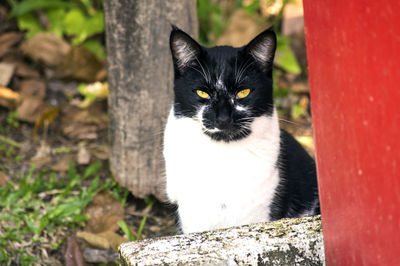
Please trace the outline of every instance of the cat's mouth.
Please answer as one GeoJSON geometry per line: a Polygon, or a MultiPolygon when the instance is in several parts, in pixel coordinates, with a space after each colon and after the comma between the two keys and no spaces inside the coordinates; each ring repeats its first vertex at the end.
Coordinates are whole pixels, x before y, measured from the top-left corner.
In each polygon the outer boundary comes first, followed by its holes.
{"type": "Polygon", "coordinates": [[[247,128],[239,128],[237,129],[233,128],[223,129],[214,128],[210,129],[206,128],[203,127],[203,133],[210,137],[212,139],[218,141],[222,141],[226,142],[235,141],[242,139],[248,136],[251,132],[251,130],[247,128]]]}

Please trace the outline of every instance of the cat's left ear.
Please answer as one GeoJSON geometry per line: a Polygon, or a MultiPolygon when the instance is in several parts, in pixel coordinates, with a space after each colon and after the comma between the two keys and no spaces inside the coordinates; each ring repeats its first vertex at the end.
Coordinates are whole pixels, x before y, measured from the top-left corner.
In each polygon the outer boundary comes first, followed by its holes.
{"type": "Polygon", "coordinates": [[[187,34],[181,30],[174,26],[171,32],[170,39],[170,47],[172,54],[175,68],[181,73],[189,66],[196,64],[202,52],[201,46],[193,39],[187,34]]]}
{"type": "Polygon", "coordinates": [[[273,65],[273,61],[275,53],[276,47],[276,35],[272,28],[269,28],[254,38],[249,44],[245,46],[244,51],[247,56],[251,56],[258,64],[264,72],[269,73],[271,72],[273,65]]]}

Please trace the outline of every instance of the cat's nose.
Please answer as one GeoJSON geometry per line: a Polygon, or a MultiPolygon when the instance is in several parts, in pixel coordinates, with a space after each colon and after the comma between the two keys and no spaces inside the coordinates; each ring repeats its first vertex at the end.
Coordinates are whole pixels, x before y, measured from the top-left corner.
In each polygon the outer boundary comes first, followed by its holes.
{"type": "Polygon", "coordinates": [[[217,128],[221,129],[225,129],[228,128],[231,123],[231,117],[227,114],[222,114],[218,116],[216,120],[217,128]]]}

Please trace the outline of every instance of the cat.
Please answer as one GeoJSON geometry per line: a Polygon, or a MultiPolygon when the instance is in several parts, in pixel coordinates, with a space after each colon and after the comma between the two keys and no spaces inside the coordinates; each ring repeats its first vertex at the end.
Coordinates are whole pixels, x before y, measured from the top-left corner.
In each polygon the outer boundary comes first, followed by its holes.
{"type": "Polygon", "coordinates": [[[297,217],[320,214],[315,164],[313,160],[297,141],[288,133],[279,127],[277,112],[273,102],[273,82],[272,78],[273,62],[276,46],[276,36],[273,30],[268,29],[258,35],[245,46],[238,48],[219,46],[212,48],[204,48],[183,31],[174,26],[170,35],[170,46],[174,67],[174,102],[167,121],[164,134],[164,154],[166,169],[166,192],[170,202],[177,205],[180,232],[191,233],[259,222],[272,221],[282,218],[297,217]]]}

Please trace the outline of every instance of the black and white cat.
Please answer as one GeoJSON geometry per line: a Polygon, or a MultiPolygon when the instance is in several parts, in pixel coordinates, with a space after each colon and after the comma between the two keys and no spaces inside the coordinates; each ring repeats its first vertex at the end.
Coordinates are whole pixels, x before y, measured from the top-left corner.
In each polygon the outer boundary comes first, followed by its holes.
{"type": "Polygon", "coordinates": [[[247,45],[241,48],[225,47],[204,48],[184,32],[174,27],[170,36],[170,43],[175,71],[174,103],[169,116],[164,135],[164,155],[166,163],[166,191],[170,201],[178,205],[179,223],[183,233],[195,232],[265,221],[269,221],[287,217],[296,217],[319,214],[319,204],[315,165],[313,160],[295,139],[291,135],[279,128],[277,113],[273,104],[272,68],[276,45],[276,35],[270,28],[257,36],[247,45]]]}

